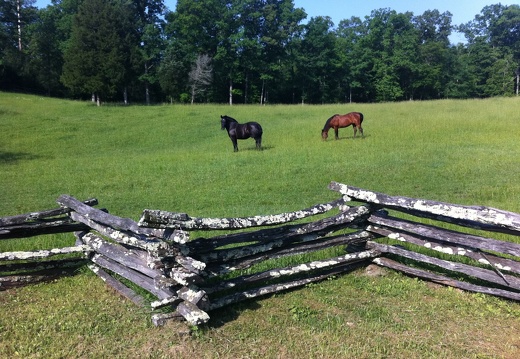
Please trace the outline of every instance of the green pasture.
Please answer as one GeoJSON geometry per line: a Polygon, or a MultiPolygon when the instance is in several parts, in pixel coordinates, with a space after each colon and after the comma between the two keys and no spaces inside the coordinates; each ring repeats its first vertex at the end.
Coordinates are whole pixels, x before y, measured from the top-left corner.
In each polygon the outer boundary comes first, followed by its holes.
{"type": "MultiPolygon", "coordinates": [[[[369,104],[303,105],[216,105],[96,106],[89,103],[0,92],[0,217],[57,207],[56,200],[63,193],[80,199],[97,198],[100,206],[119,216],[138,219],[143,209],[159,209],[206,217],[227,217],[272,214],[301,209],[339,197],[327,187],[331,180],[384,193],[470,205],[484,205],[520,213],[520,99],[512,98],[369,104]],[[254,140],[239,141],[236,154],[226,132],[220,129],[220,115],[227,114],[241,122],[255,120],[264,128],[263,151],[255,151],[254,140]],[[331,114],[358,111],[364,113],[364,139],[353,139],[353,128],[340,129],[340,140],[321,141],[320,130],[331,114]]],[[[244,303],[212,313],[210,324],[186,332],[186,323],[172,323],[157,329],[151,324],[150,314],[116,295],[85,268],[73,277],[0,293],[0,357],[49,358],[260,358],[514,358],[520,351],[520,304],[436,286],[391,272],[379,277],[368,277],[363,270],[294,291],[244,303]]],[[[66,234],[0,242],[0,251],[40,249],[74,244],[74,236],[66,234]]]]}

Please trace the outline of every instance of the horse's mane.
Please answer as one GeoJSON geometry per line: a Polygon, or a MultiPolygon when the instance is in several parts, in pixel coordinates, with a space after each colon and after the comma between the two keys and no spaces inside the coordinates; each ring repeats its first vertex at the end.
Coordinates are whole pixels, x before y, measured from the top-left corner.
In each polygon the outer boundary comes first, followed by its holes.
{"type": "Polygon", "coordinates": [[[340,114],[335,114],[328,119],[327,120],[324,126],[323,130],[325,130],[328,126],[330,129],[330,123],[333,118],[339,115],[340,114]]]}
{"type": "Polygon", "coordinates": [[[238,121],[231,117],[226,115],[221,116],[222,119],[224,119],[228,120],[232,122],[238,122],[238,121]]]}

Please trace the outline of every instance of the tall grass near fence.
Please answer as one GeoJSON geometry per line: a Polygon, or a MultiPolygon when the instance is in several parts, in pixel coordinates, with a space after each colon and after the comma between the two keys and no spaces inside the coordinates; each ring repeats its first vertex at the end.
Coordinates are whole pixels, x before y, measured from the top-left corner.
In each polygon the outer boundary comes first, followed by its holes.
{"type": "MultiPolygon", "coordinates": [[[[204,217],[272,214],[300,209],[338,197],[326,187],[331,180],[386,193],[463,204],[481,204],[520,213],[520,101],[516,98],[477,100],[307,106],[199,105],[127,106],[97,106],[87,103],[0,92],[0,217],[56,207],[55,199],[65,193],[80,199],[95,198],[114,215],[137,219],[144,208],[183,212],[204,217]],[[263,151],[254,150],[254,140],[239,141],[239,153],[235,153],[226,132],[220,130],[220,115],[226,114],[242,122],[254,119],[264,127],[263,151]],[[352,128],[340,129],[340,140],[321,141],[320,133],[326,119],[333,114],[352,111],[363,111],[365,139],[353,138],[352,128]]],[[[218,313],[225,321],[214,320],[208,328],[199,329],[188,341],[162,329],[151,328],[148,315],[115,297],[86,272],[76,277],[45,285],[0,293],[0,354],[55,357],[107,356],[118,357],[182,357],[197,351],[200,357],[213,357],[212,351],[223,357],[265,356],[270,357],[343,357],[349,353],[354,357],[460,357],[509,355],[520,349],[518,338],[520,307],[489,297],[436,288],[395,274],[382,277],[346,276],[263,301],[257,301],[218,313]],[[78,290],[77,285],[94,287],[96,291],[78,290]]],[[[71,245],[75,240],[66,234],[0,242],[0,251],[71,245]]]]}

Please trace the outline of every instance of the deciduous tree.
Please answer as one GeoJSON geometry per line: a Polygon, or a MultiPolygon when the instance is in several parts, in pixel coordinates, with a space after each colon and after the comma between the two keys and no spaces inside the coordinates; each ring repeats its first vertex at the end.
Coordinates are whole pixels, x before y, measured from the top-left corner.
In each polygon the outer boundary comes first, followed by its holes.
{"type": "Polygon", "coordinates": [[[189,74],[189,81],[191,89],[191,103],[193,104],[195,100],[196,95],[203,94],[211,83],[213,75],[213,69],[211,63],[211,58],[207,54],[203,54],[198,56],[189,74]]]}

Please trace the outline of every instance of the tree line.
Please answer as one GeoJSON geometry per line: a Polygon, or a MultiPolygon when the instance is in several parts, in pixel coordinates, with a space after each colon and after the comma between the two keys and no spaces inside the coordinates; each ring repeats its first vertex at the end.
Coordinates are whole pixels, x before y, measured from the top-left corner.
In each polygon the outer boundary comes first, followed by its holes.
{"type": "Polygon", "coordinates": [[[346,18],[335,25],[329,17],[308,17],[303,8],[296,8],[292,0],[178,0],[175,11],[166,8],[162,0],[55,0],[44,9],[35,8],[35,0],[3,0],[0,4],[0,90],[34,92],[58,97],[75,98],[92,98],[97,101],[149,103],[157,102],[272,103],[303,103],[372,102],[453,98],[477,98],[518,95],[520,72],[520,5],[487,5],[467,24],[452,24],[452,13],[429,10],[417,16],[410,12],[399,13],[389,8],[376,9],[362,19],[358,17],[346,18]],[[465,43],[451,44],[449,37],[455,32],[464,34],[465,43]]]}

